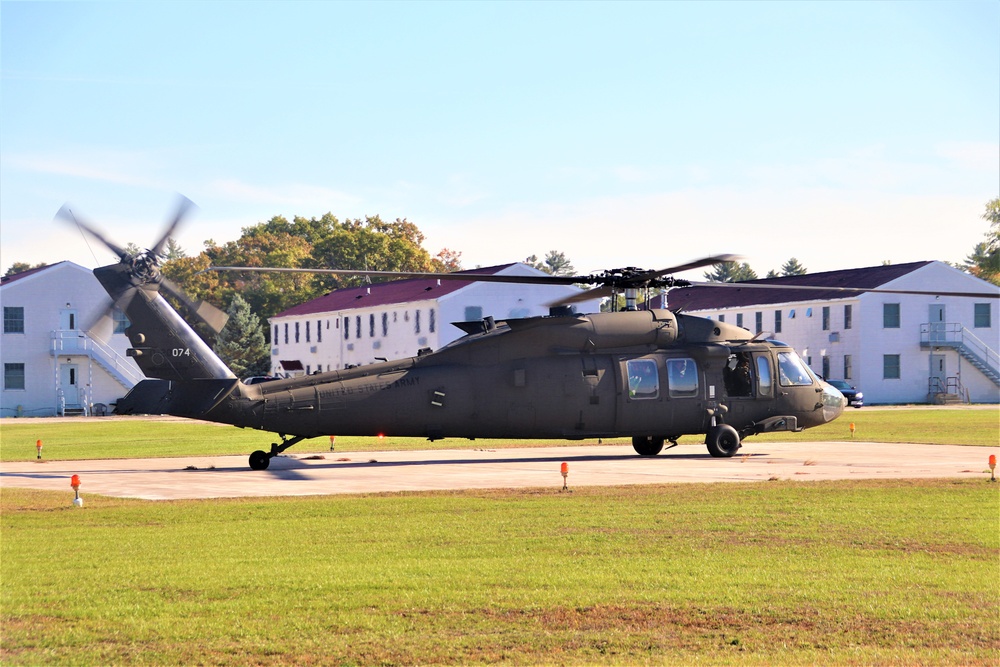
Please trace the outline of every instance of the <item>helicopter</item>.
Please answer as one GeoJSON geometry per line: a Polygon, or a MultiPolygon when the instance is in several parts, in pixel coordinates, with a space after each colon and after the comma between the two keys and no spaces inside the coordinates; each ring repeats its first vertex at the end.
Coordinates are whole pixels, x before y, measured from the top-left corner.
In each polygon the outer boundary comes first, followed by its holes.
{"type": "Polygon", "coordinates": [[[125,332],[132,347],[127,350],[146,377],[116,403],[115,414],[166,414],[276,433],[279,441],[248,455],[251,470],[267,470],[271,459],[303,440],[332,435],[424,437],[432,441],[447,438],[569,439],[629,438],[638,456],[653,457],[685,435],[701,435],[712,457],[734,457],[748,436],[785,431],[795,432],[831,422],[842,414],[847,402],[839,391],[815,375],[790,346],[737,326],[666,309],[641,309],[638,304],[641,291],[691,285],[671,274],[738,259],[735,255],[715,255],[654,272],[631,267],[582,276],[532,276],[232,267],[210,267],[217,271],[300,271],[385,277],[578,285],[597,285],[554,305],[550,316],[454,323],[466,334],[437,350],[421,350],[417,356],[255,384],[243,384],[160,292],[173,296],[186,316],[218,334],[227,316],[206,302],[192,300],[160,273],[162,250],[189,205],[183,203],[164,235],[150,250],[130,254],[64,207],[59,214],[102,242],[119,257],[119,262],[94,269],[94,275],[130,323],[125,332]],[[615,302],[623,295],[625,310],[586,314],[574,312],[571,304],[607,295],[615,302]]]}

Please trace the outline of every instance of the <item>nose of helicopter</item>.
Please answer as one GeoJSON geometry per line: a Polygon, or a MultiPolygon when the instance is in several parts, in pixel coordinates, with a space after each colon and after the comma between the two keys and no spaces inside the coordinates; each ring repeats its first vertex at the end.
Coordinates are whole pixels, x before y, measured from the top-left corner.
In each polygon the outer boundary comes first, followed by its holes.
{"type": "Polygon", "coordinates": [[[846,399],[840,391],[826,382],[822,382],[823,391],[821,397],[822,411],[823,421],[829,423],[841,415],[847,403],[846,399]]]}

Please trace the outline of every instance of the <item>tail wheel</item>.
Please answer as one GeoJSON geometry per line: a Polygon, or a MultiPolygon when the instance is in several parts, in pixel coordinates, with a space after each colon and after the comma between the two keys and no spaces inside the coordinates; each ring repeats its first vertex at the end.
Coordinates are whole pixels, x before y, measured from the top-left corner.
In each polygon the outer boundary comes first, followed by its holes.
{"type": "Polygon", "coordinates": [[[709,431],[706,437],[706,443],[709,453],[714,457],[730,457],[734,456],[740,447],[741,440],[738,432],[731,426],[727,424],[722,424],[714,427],[709,431]]]}
{"type": "Polygon", "coordinates": [[[664,437],[644,436],[637,436],[632,439],[633,448],[641,456],[655,456],[662,450],[664,443],[664,437]]]}

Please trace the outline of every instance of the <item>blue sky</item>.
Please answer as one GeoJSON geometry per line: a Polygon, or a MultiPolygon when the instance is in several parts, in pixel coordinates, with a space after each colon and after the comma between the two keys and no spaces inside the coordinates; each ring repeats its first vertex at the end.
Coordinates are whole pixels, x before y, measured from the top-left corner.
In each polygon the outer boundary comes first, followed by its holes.
{"type": "Polygon", "coordinates": [[[0,264],[69,260],[94,268],[109,257],[52,216],[64,202],[122,243],[152,244],[180,192],[199,205],[178,239],[194,255],[206,239],[233,241],[243,228],[277,215],[407,218],[425,231],[427,250],[457,249],[466,268],[515,261],[553,249],[564,251],[580,273],[626,265],[660,268],[715,252],[741,253],[761,275],[793,256],[812,271],[931,259],[962,261],[988,228],[980,217],[988,200],[1000,195],[1000,2],[420,3],[291,2],[1,3],[0,8],[0,264]]]}

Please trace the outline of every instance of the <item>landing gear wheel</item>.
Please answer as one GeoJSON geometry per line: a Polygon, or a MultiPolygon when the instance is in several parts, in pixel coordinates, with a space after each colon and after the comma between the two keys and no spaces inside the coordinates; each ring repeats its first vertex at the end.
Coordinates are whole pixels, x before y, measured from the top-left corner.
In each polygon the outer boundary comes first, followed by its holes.
{"type": "Polygon", "coordinates": [[[256,450],[249,457],[249,465],[252,470],[265,470],[269,467],[270,458],[269,454],[261,450],[256,450]]]}
{"type": "Polygon", "coordinates": [[[731,426],[727,424],[721,424],[711,428],[706,436],[706,443],[709,453],[714,457],[730,457],[734,456],[740,447],[740,437],[738,432],[731,426]]]}
{"type": "Polygon", "coordinates": [[[651,436],[637,436],[632,439],[633,448],[640,456],[649,457],[657,455],[662,450],[664,443],[664,438],[651,436]]]}

